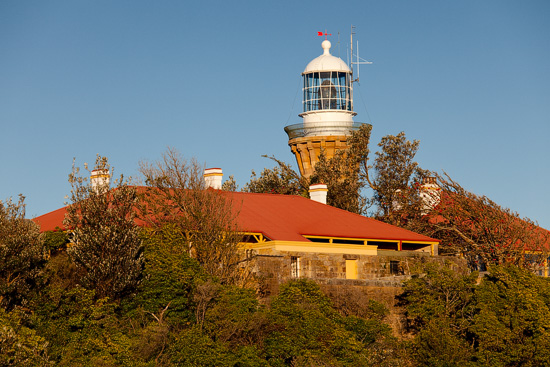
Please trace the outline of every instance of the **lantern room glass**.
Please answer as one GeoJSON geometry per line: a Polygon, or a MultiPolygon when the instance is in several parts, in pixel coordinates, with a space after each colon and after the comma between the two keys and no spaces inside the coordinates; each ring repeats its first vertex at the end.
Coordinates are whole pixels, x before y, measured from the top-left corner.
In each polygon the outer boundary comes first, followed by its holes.
{"type": "Polygon", "coordinates": [[[339,110],[352,111],[352,100],[351,91],[350,74],[345,72],[329,71],[325,72],[314,72],[303,75],[303,108],[304,112],[319,110],[339,110]]]}

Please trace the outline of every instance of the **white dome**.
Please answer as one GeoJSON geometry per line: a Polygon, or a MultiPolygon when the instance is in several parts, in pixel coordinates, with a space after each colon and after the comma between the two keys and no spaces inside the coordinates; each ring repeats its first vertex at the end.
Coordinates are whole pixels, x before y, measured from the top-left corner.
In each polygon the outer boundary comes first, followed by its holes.
{"type": "Polygon", "coordinates": [[[341,59],[330,54],[330,49],[331,45],[330,41],[326,40],[322,44],[324,51],[323,55],[320,56],[311,61],[306,67],[303,73],[308,73],[318,71],[337,71],[350,72],[348,65],[341,59]]]}

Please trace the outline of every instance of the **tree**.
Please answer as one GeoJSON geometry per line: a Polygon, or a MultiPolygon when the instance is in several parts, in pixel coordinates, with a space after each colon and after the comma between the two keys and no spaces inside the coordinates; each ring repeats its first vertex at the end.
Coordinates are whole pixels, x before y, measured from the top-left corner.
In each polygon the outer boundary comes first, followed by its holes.
{"type": "Polygon", "coordinates": [[[278,165],[271,169],[264,168],[259,177],[257,177],[253,169],[250,181],[244,186],[242,191],[254,193],[265,193],[291,195],[307,196],[307,192],[309,185],[309,181],[301,176],[295,171],[291,167],[290,165],[275,158],[275,157],[262,156],[268,158],[276,162],[278,165]]]}
{"type": "MultiPolygon", "coordinates": [[[[99,297],[106,297],[117,298],[135,289],[139,282],[143,265],[142,250],[142,241],[139,234],[139,228],[135,223],[135,209],[138,197],[136,190],[122,175],[114,183],[114,188],[110,189],[107,184],[92,185],[87,177],[81,177],[79,168],[73,165],[73,172],[68,176],[72,188],[70,197],[71,203],[67,208],[64,224],[72,232],[72,244],[68,249],[69,256],[81,273],[81,284],[90,289],[94,289],[99,297]]],[[[95,170],[112,176],[112,171],[105,157],[98,156],[95,165],[95,170]]]]}
{"type": "Polygon", "coordinates": [[[50,255],[57,253],[60,249],[65,249],[70,242],[67,233],[59,228],[57,228],[53,231],[48,231],[43,233],[43,240],[45,249],[49,252],[50,255]]]}
{"type": "Polygon", "coordinates": [[[167,353],[170,358],[171,365],[178,366],[187,366],[206,367],[213,366],[226,367],[239,366],[237,359],[222,343],[215,342],[197,328],[183,329],[175,338],[168,349],[167,353]]]}
{"type": "Polygon", "coordinates": [[[366,214],[369,201],[361,195],[361,191],[365,184],[359,178],[358,162],[349,149],[337,151],[332,158],[327,158],[324,151],[321,152],[318,163],[315,165],[315,169],[310,178],[310,184],[321,183],[326,184],[328,189],[327,198],[327,204],[342,209],[359,214],[366,214]]]}
{"type": "Polygon", "coordinates": [[[488,266],[509,263],[535,271],[542,269],[548,256],[548,246],[550,242],[550,232],[539,227],[534,222],[527,218],[521,218],[518,213],[500,206],[485,196],[479,196],[469,192],[447,175],[434,174],[440,189],[440,196],[432,210],[422,212],[416,207],[402,207],[401,216],[406,219],[406,227],[414,231],[428,235],[442,240],[440,248],[444,253],[460,254],[466,258],[471,269],[477,269],[488,266]]]}
{"type": "Polygon", "coordinates": [[[15,311],[10,312],[0,309],[0,366],[51,366],[52,362],[49,359],[47,351],[48,343],[44,338],[36,333],[36,331],[22,325],[21,315],[15,311]]]}
{"type": "Polygon", "coordinates": [[[471,319],[472,309],[471,304],[478,275],[477,271],[469,274],[451,269],[447,264],[429,263],[424,265],[419,271],[423,272],[422,276],[414,277],[405,283],[403,294],[399,296],[402,305],[406,305],[409,329],[419,331],[433,320],[443,318],[450,319],[458,324],[457,331],[462,333],[466,331],[467,324],[464,322],[471,319]]]}
{"type": "Polygon", "coordinates": [[[550,233],[539,227],[528,218],[522,218],[516,213],[500,206],[486,197],[476,195],[467,191],[445,174],[441,175],[421,169],[414,159],[419,146],[419,141],[408,141],[402,132],[396,136],[389,135],[382,138],[372,168],[368,163],[368,143],[355,140],[360,135],[354,134],[350,140],[350,155],[358,157],[360,171],[359,176],[364,185],[374,189],[373,201],[378,207],[377,219],[396,225],[442,240],[440,247],[441,253],[465,255],[471,269],[477,269],[485,266],[510,263],[533,270],[539,270],[545,265],[550,243],[550,233]],[[424,185],[427,178],[433,179],[440,187],[435,190],[428,190],[424,185]],[[362,151],[367,153],[361,157],[362,151]]]}
{"type": "Polygon", "coordinates": [[[549,300],[550,284],[547,279],[538,277],[526,270],[509,265],[490,268],[490,272],[476,289],[475,298],[476,312],[469,330],[476,343],[476,356],[479,366],[542,366],[547,365],[550,358],[550,313],[549,300]]]}
{"type": "Polygon", "coordinates": [[[345,324],[332,305],[329,298],[323,294],[318,285],[308,280],[300,280],[287,283],[281,287],[280,292],[271,304],[270,317],[274,325],[265,340],[265,352],[269,363],[276,366],[283,365],[316,366],[350,366],[367,365],[367,354],[363,349],[363,345],[357,340],[354,332],[346,330],[345,324]]]}
{"type": "Polygon", "coordinates": [[[368,156],[369,152],[368,147],[372,126],[364,123],[358,130],[352,132],[348,140],[349,148],[337,151],[332,158],[328,158],[323,150],[320,155],[313,174],[308,178],[302,177],[287,164],[273,157],[268,157],[278,164],[272,169],[264,169],[258,178],[253,170],[250,182],[245,185],[242,191],[260,193],[273,193],[308,197],[308,191],[311,184],[321,183],[326,184],[328,189],[327,204],[342,209],[361,214],[365,214],[370,204],[369,200],[361,195],[361,189],[365,187],[365,183],[358,174],[361,166],[367,167],[368,156]]]}
{"type": "MultiPolygon", "coordinates": [[[[265,169],[258,179],[253,171],[250,183],[246,184],[243,191],[263,193],[271,193],[290,194],[306,196],[310,184],[323,183],[328,186],[327,204],[356,213],[365,215],[373,203],[377,205],[380,219],[390,222],[394,220],[392,216],[393,203],[403,197],[400,191],[404,191],[413,181],[421,180],[428,173],[419,168],[417,163],[413,161],[414,157],[419,146],[419,141],[408,141],[403,131],[396,136],[390,135],[383,137],[378,145],[382,150],[376,153],[376,158],[372,166],[369,160],[372,125],[364,124],[356,130],[352,131],[348,139],[348,148],[336,151],[334,156],[330,158],[322,151],[311,175],[309,179],[300,176],[285,163],[271,157],[279,165],[272,169],[265,169]],[[372,199],[365,197],[363,192],[365,188],[372,189],[375,195],[372,199]]],[[[409,200],[418,200],[412,196],[408,196],[409,200]]]]}
{"type": "Polygon", "coordinates": [[[430,264],[425,269],[426,273],[422,276],[411,279],[405,283],[402,299],[413,336],[410,346],[410,354],[418,366],[536,366],[547,365],[550,348],[550,298],[550,288],[547,280],[536,276],[527,270],[511,265],[490,267],[488,274],[479,280],[477,272],[469,274],[461,274],[446,267],[430,264]]]}
{"type": "Polygon", "coordinates": [[[421,270],[425,273],[421,276],[412,278],[404,284],[404,292],[399,296],[401,306],[405,306],[405,311],[407,318],[407,329],[415,335],[409,350],[411,356],[419,366],[452,366],[466,365],[471,358],[473,352],[467,339],[468,331],[474,312],[473,299],[478,273],[465,274],[453,270],[446,265],[434,263],[428,263],[421,270]]]}
{"type": "Polygon", "coordinates": [[[57,284],[49,284],[41,295],[40,302],[35,307],[32,323],[38,334],[42,336],[49,342],[48,353],[55,366],[99,366],[134,365],[135,358],[132,354],[128,321],[120,317],[118,303],[105,298],[98,299],[94,290],[88,290],[79,285],[69,288],[61,287],[57,284]]]}
{"type": "Polygon", "coordinates": [[[222,190],[226,191],[230,191],[234,192],[237,191],[238,187],[237,183],[233,175],[230,175],[226,181],[222,184],[222,190]]]}
{"type": "Polygon", "coordinates": [[[197,261],[189,257],[185,238],[174,225],[167,225],[161,228],[148,228],[143,231],[144,243],[144,258],[145,262],[144,279],[140,284],[136,296],[131,300],[130,305],[137,309],[141,309],[149,314],[159,318],[164,309],[164,320],[172,326],[178,326],[193,321],[193,296],[197,282],[205,278],[205,275],[197,261]]]}
{"type": "Polygon", "coordinates": [[[371,180],[369,176],[369,168],[366,161],[362,164],[362,178],[368,182],[370,187],[374,190],[374,201],[378,207],[379,211],[378,215],[383,218],[389,219],[397,202],[401,204],[403,194],[408,190],[410,182],[418,166],[413,160],[419,146],[419,141],[415,140],[412,142],[407,140],[404,132],[400,132],[397,136],[389,135],[383,137],[378,145],[382,149],[377,152],[373,167],[374,171],[374,178],[371,180]]]}
{"type": "Polygon", "coordinates": [[[254,290],[232,286],[226,286],[219,289],[212,306],[205,311],[204,330],[210,335],[212,339],[230,346],[234,349],[259,344],[268,328],[265,313],[260,311],[260,306],[254,290]]]}
{"type": "Polygon", "coordinates": [[[143,192],[141,196],[142,203],[140,211],[141,218],[147,223],[156,227],[161,227],[167,224],[174,224],[184,236],[190,256],[196,259],[206,272],[220,279],[221,283],[240,284],[246,282],[250,274],[240,261],[241,257],[238,245],[242,238],[237,225],[238,203],[233,203],[230,195],[219,190],[207,189],[203,177],[203,168],[194,160],[187,162],[176,150],[170,149],[162,156],[161,161],[151,164],[141,163],[140,171],[144,176],[147,187],[143,192]]]}
{"type": "Polygon", "coordinates": [[[24,197],[20,195],[19,199],[16,203],[9,199],[0,203],[0,306],[8,310],[25,302],[31,291],[36,287],[39,276],[46,260],[43,242],[40,236],[38,225],[25,218],[25,210],[24,197]]]}

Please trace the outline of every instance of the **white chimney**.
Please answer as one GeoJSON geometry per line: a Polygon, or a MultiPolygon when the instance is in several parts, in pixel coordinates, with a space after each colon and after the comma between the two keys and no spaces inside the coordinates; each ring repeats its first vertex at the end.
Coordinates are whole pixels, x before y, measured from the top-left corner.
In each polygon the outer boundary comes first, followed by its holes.
{"type": "Polygon", "coordinates": [[[441,188],[437,183],[435,177],[426,177],[421,187],[420,193],[420,197],[422,201],[421,208],[422,214],[426,214],[430,210],[431,210],[440,203],[441,197],[441,188]]]}
{"type": "Polygon", "coordinates": [[[90,182],[91,184],[92,189],[97,191],[101,188],[108,188],[110,183],[110,174],[108,169],[96,169],[91,172],[90,182]]]}
{"type": "Polygon", "coordinates": [[[402,190],[398,189],[394,191],[394,197],[392,203],[392,210],[397,211],[401,210],[402,208],[402,204],[400,198],[402,195],[402,190]]]}
{"type": "Polygon", "coordinates": [[[223,172],[221,168],[209,168],[204,170],[204,178],[207,188],[211,188],[220,190],[222,187],[223,172]]]}
{"type": "Polygon", "coordinates": [[[315,185],[310,185],[309,189],[310,199],[321,203],[326,204],[327,200],[327,197],[328,189],[326,184],[313,184],[315,185]]]}

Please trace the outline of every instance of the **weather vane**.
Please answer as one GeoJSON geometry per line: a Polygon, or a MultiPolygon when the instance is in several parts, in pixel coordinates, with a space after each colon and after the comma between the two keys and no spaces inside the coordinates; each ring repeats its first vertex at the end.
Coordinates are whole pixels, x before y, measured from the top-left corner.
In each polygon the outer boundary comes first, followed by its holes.
{"type": "Polygon", "coordinates": [[[319,31],[318,33],[317,31],[318,36],[325,36],[325,40],[327,40],[327,36],[331,35],[330,36],[333,34],[328,34],[326,29],[324,33],[319,31]]]}

